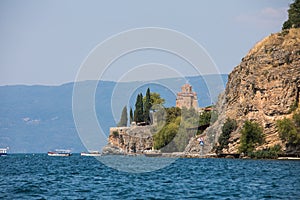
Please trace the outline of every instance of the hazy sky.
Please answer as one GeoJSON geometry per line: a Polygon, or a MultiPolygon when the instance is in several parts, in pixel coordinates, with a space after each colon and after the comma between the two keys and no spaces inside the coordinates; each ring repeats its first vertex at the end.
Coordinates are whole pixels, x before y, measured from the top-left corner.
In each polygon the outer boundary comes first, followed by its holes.
{"type": "MultiPolygon", "coordinates": [[[[74,81],[81,64],[95,46],[109,37],[129,29],[145,27],[159,27],[171,29],[181,32],[191,37],[204,47],[218,67],[221,73],[229,73],[240,61],[255,43],[271,33],[280,31],[282,23],[287,19],[287,9],[292,0],[228,0],[224,1],[204,0],[187,1],[161,0],[144,1],[140,0],[111,1],[100,1],[52,0],[48,1],[32,0],[0,0],[0,85],[23,84],[37,84],[56,85],[74,81]]],[[[130,58],[123,58],[119,60],[118,65],[130,65],[140,58],[138,65],[144,64],[139,54],[130,58]]],[[[154,62],[173,60],[168,63],[181,63],[168,56],[159,54],[154,62]]],[[[105,78],[114,80],[114,70],[105,78]]],[[[149,57],[145,51],[142,55],[147,58],[156,56],[152,53],[149,57]]],[[[143,79],[143,76],[137,76],[136,80],[143,79]]],[[[151,62],[147,59],[146,63],[151,62]]]]}

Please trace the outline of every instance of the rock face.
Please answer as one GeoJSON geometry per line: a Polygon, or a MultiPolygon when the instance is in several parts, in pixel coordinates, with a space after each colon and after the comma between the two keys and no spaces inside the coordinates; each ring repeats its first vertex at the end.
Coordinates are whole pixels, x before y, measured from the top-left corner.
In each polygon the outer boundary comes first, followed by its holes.
{"type": "MultiPolygon", "coordinates": [[[[226,118],[237,119],[238,126],[237,130],[231,134],[229,149],[223,149],[223,153],[237,153],[239,144],[240,131],[245,121],[250,120],[255,121],[262,126],[265,136],[265,143],[257,149],[259,149],[272,146],[276,144],[280,144],[284,150],[285,146],[280,139],[276,127],[276,120],[286,117],[291,117],[291,109],[294,104],[299,106],[300,78],[300,29],[290,29],[279,33],[270,35],[255,45],[243,59],[241,63],[229,74],[228,82],[224,93],[220,95],[217,107],[219,114],[219,120],[205,131],[205,137],[210,145],[207,150],[212,148],[212,141],[217,142],[221,132],[221,128],[224,123],[226,118]]],[[[195,143],[196,138],[193,138],[185,151],[191,152],[200,150],[195,143]]]]}
{"type": "Polygon", "coordinates": [[[153,144],[153,139],[154,127],[150,126],[135,126],[131,127],[116,127],[110,128],[110,134],[108,140],[108,145],[105,146],[102,151],[103,154],[123,154],[138,153],[142,153],[146,150],[152,150],[153,144]]]}

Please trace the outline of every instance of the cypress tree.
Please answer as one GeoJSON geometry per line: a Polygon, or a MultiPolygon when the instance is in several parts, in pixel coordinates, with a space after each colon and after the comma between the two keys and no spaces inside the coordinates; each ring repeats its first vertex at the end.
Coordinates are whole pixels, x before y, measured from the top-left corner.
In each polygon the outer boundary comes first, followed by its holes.
{"type": "Polygon", "coordinates": [[[121,118],[117,126],[120,127],[128,126],[127,125],[128,118],[127,115],[127,108],[125,105],[122,111],[121,118]]]}
{"type": "Polygon", "coordinates": [[[146,94],[144,106],[144,122],[145,120],[146,124],[150,124],[150,109],[152,105],[151,106],[151,101],[150,90],[148,87],[146,94]]]}
{"type": "Polygon", "coordinates": [[[135,122],[142,122],[144,121],[143,100],[143,96],[141,92],[140,94],[138,94],[135,105],[134,118],[135,122]]]}
{"type": "Polygon", "coordinates": [[[130,125],[132,123],[134,119],[133,116],[133,111],[131,107],[130,108],[130,125]]]}

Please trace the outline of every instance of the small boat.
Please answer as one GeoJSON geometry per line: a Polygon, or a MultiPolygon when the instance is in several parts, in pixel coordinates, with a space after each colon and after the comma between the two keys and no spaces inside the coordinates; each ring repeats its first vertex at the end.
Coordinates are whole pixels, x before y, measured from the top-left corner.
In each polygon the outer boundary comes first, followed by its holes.
{"type": "Polygon", "coordinates": [[[155,150],[146,150],[143,152],[146,157],[161,157],[162,155],[163,154],[159,151],[155,150]]]}
{"type": "Polygon", "coordinates": [[[71,156],[71,151],[69,150],[65,150],[60,149],[53,151],[49,151],[48,154],[48,156],[58,156],[62,157],[71,156]]]}
{"type": "Polygon", "coordinates": [[[0,156],[6,156],[7,154],[7,152],[8,148],[0,148],[0,156]]]}
{"type": "Polygon", "coordinates": [[[101,153],[98,151],[89,151],[87,152],[83,152],[82,151],[81,156],[101,156],[101,153]]]}
{"type": "Polygon", "coordinates": [[[276,159],[283,160],[300,160],[300,157],[279,157],[276,159]]]}
{"type": "Polygon", "coordinates": [[[161,157],[162,155],[162,153],[148,153],[144,154],[146,157],[161,157]]]}

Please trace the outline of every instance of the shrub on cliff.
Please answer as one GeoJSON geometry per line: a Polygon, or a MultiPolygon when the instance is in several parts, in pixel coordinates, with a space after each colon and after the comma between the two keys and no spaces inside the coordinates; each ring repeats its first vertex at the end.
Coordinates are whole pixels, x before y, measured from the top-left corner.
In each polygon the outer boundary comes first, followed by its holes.
{"type": "Polygon", "coordinates": [[[159,132],[154,135],[154,149],[160,149],[168,145],[173,139],[176,135],[178,131],[179,125],[173,122],[171,122],[162,128],[159,132]]]}
{"type": "Polygon", "coordinates": [[[290,144],[296,144],[296,145],[300,144],[300,112],[297,112],[296,114],[295,112],[292,118],[293,119],[289,119],[285,118],[281,120],[278,120],[276,123],[280,138],[284,141],[287,142],[288,146],[290,144]]]}
{"type": "Polygon", "coordinates": [[[236,120],[228,118],[227,118],[225,123],[224,124],[222,128],[222,132],[218,140],[219,144],[216,150],[218,154],[219,152],[223,150],[221,149],[228,148],[229,141],[230,135],[235,129],[236,131],[237,125],[236,120]]]}
{"type": "Polygon", "coordinates": [[[161,149],[162,152],[183,152],[189,141],[190,138],[202,131],[196,133],[198,126],[202,126],[209,125],[211,121],[211,112],[205,112],[199,116],[199,114],[194,108],[190,109],[183,108],[181,109],[177,107],[165,108],[165,112],[166,110],[165,124],[160,131],[157,132],[154,136],[154,149],[161,149]],[[192,127],[192,131],[187,131],[187,129],[191,129],[192,127]]]}
{"type": "Polygon", "coordinates": [[[282,29],[282,30],[292,28],[299,28],[300,26],[300,0],[295,0],[294,3],[290,4],[290,7],[288,11],[288,20],[284,22],[282,29]]]}
{"type": "Polygon", "coordinates": [[[249,154],[254,151],[256,146],[263,143],[264,139],[263,133],[263,129],[262,128],[258,123],[246,120],[241,131],[242,137],[241,135],[240,141],[239,152],[242,153],[249,154]]]}
{"type": "Polygon", "coordinates": [[[281,151],[281,146],[277,144],[278,145],[275,145],[269,148],[265,149],[250,153],[249,155],[251,158],[260,159],[274,159],[278,158],[278,155],[281,151]]]}

